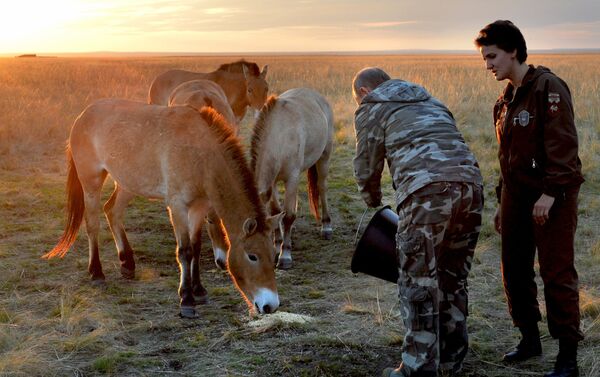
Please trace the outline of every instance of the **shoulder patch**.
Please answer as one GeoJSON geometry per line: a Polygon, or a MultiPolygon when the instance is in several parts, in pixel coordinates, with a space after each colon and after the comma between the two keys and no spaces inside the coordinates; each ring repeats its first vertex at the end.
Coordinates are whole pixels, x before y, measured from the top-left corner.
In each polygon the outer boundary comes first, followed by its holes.
{"type": "Polygon", "coordinates": [[[550,116],[554,116],[558,114],[559,112],[559,105],[561,100],[560,97],[560,93],[550,92],[548,94],[548,113],[550,116]]]}

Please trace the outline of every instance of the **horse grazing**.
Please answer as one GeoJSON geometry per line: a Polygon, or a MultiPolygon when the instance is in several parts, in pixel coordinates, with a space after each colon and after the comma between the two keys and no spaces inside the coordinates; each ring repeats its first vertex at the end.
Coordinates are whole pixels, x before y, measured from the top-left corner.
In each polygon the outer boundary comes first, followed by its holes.
{"type": "Polygon", "coordinates": [[[171,92],[179,85],[187,81],[202,79],[210,80],[221,86],[236,117],[238,124],[244,117],[248,106],[258,109],[262,108],[266,100],[268,92],[268,84],[265,79],[269,67],[265,65],[261,72],[257,64],[241,60],[236,62],[222,65],[215,71],[207,73],[201,73],[182,70],[171,70],[158,75],[153,81],[149,90],[148,103],[152,104],[167,105],[171,92]]]}
{"type": "Polygon", "coordinates": [[[121,274],[132,279],[135,267],[132,249],[127,239],[123,224],[123,214],[128,202],[136,195],[165,200],[177,242],[176,252],[180,270],[180,316],[195,317],[195,294],[201,303],[206,300],[207,292],[200,280],[198,259],[201,247],[201,230],[205,217],[211,209],[223,220],[231,246],[227,260],[228,273],[251,309],[263,313],[273,312],[280,306],[274,275],[275,250],[272,244],[271,230],[278,222],[277,217],[267,218],[241,145],[221,116],[211,108],[204,108],[199,112],[187,106],[165,107],[118,99],[107,99],[97,101],[84,110],[75,121],[70,134],[67,153],[69,170],[67,182],[67,223],[63,234],[57,245],[43,257],[48,258],[65,255],[76,238],[79,228],[84,218],[89,244],[89,261],[88,270],[93,280],[105,280],[99,257],[98,242],[101,190],[108,173],[115,180],[115,190],[103,207],[114,238],[121,264],[121,274]]]}
{"type": "Polygon", "coordinates": [[[239,130],[236,118],[227,100],[226,95],[220,86],[213,81],[205,80],[193,80],[182,83],[173,90],[169,98],[168,106],[187,105],[199,111],[204,107],[211,107],[223,116],[229,125],[233,126],[233,130],[236,136],[239,130]]]}
{"type": "Polygon", "coordinates": [[[278,97],[271,96],[261,111],[255,125],[251,141],[251,167],[254,172],[261,200],[269,206],[271,213],[280,213],[280,208],[276,183],[283,180],[285,189],[284,205],[283,232],[278,229],[275,235],[276,244],[282,240],[277,267],[283,269],[288,269],[292,266],[291,247],[291,228],[296,216],[298,186],[301,172],[307,170],[309,204],[312,213],[322,226],[321,233],[324,239],[331,239],[332,229],[326,194],[326,180],[328,173],[329,162],[333,149],[333,116],[331,108],[326,99],[314,90],[306,88],[289,89],[278,97]],[[322,218],[319,214],[319,200],[322,208],[322,218]]]}
{"type": "MultiPolygon", "coordinates": [[[[199,111],[206,106],[213,108],[222,115],[227,120],[226,124],[230,125],[233,132],[237,135],[239,131],[235,116],[228,102],[225,94],[219,85],[209,80],[192,80],[181,84],[174,89],[169,99],[169,106],[185,105],[193,108],[199,111]]],[[[222,270],[226,270],[227,251],[230,247],[229,242],[226,236],[221,219],[216,215],[214,211],[210,211],[207,217],[207,230],[212,243],[215,264],[222,270]]]]}

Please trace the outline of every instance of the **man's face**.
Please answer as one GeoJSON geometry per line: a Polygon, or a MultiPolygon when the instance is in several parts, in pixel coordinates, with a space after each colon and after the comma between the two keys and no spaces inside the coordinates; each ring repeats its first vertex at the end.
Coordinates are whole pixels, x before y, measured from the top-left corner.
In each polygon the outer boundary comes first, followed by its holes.
{"type": "Polygon", "coordinates": [[[496,45],[492,45],[488,46],[484,46],[480,47],[481,54],[486,64],[486,69],[491,70],[498,82],[512,77],[515,64],[519,62],[516,59],[516,50],[512,52],[507,52],[503,50],[496,45]]]}

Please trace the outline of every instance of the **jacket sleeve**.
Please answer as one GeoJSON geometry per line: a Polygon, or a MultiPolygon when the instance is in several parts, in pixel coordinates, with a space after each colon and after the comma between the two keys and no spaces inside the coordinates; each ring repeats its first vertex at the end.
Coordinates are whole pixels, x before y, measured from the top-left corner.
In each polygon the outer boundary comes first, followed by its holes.
{"type": "Polygon", "coordinates": [[[551,76],[544,84],[544,89],[541,93],[542,97],[539,100],[543,106],[542,110],[544,115],[543,142],[546,159],[544,166],[543,193],[556,198],[566,187],[580,184],[583,180],[580,171],[580,162],[578,156],[578,139],[574,121],[574,111],[570,92],[566,84],[557,77],[551,76]]]}
{"type": "Polygon", "coordinates": [[[376,207],[381,205],[382,194],[380,184],[385,158],[385,148],[384,131],[375,118],[369,113],[370,105],[362,105],[357,111],[355,117],[356,147],[356,154],[353,161],[354,167],[354,175],[362,198],[369,207],[376,207]]]}

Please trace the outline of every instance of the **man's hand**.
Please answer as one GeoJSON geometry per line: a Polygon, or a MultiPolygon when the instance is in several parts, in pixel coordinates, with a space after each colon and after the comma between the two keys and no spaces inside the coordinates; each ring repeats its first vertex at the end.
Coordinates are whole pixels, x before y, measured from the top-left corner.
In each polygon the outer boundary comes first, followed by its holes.
{"type": "Polygon", "coordinates": [[[496,211],[494,215],[494,227],[496,231],[498,234],[502,234],[501,219],[501,212],[500,207],[497,207],[496,211]]]}
{"type": "Polygon", "coordinates": [[[544,225],[549,218],[549,212],[555,200],[555,198],[547,195],[543,193],[534,205],[532,214],[534,222],[538,225],[544,225]]]}

